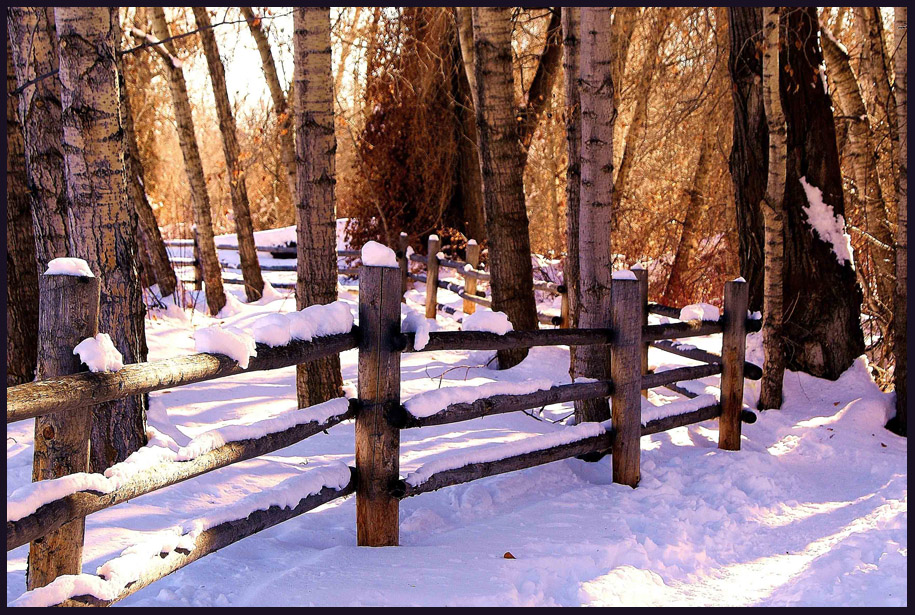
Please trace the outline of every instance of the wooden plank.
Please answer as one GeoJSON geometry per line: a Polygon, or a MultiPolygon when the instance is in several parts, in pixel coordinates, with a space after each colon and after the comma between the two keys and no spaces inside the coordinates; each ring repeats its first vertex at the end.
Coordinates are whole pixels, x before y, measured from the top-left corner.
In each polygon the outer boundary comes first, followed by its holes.
{"type": "Polygon", "coordinates": [[[439,412],[430,416],[421,418],[414,417],[405,407],[401,406],[390,417],[391,423],[402,429],[456,423],[486,416],[542,407],[546,405],[599,397],[608,397],[612,394],[613,386],[611,380],[597,382],[575,383],[554,386],[549,389],[525,394],[507,395],[496,395],[471,402],[451,404],[439,412]]]}
{"type": "MultiPolygon", "coordinates": [[[[647,326],[648,322],[648,271],[640,266],[636,267],[634,266],[631,271],[635,274],[639,284],[639,300],[641,311],[641,327],[647,326]]],[[[648,354],[649,346],[647,342],[643,342],[641,349],[641,373],[644,375],[648,373],[648,354]]],[[[641,391],[642,396],[647,398],[648,390],[644,388],[641,391]]]]}
{"type": "Polygon", "coordinates": [[[694,411],[662,418],[651,421],[641,426],[641,436],[645,436],[670,430],[679,427],[693,424],[717,418],[721,415],[721,406],[715,403],[698,409],[694,411]]]}
{"type": "Polygon", "coordinates": [[[672,339],[693,337],[710,335],[722,332],[723,328],[722,324],[718,321],[707,321],[693,320],[673,323],[646,325],[642,328],[643,342],[650,342],[665,339],[672,339]]]}
{"type": "Polygon", "coordinates": [[[359,307],[359,321],[362,334],[359,347],[358,372],[359,407],[356,418],[355,437],[355,451],[357,474],[357,497],[356,508],[357,542],[359,546],[396,546],[399,541],[399,500],[388,495],[388,485],[399,476],[400,431],[389,424],[388,416],[400,407],[400,350],[394,346],[400,334],[400,296],[401,277],[399,269],[380,267],[364,267],[360,280],[359,307]]]}
{"type": "Polygon", "coordinates": [[[722,338],[722,353],[723,369],[721,379],[721,397],[722,415],[720,420],[719,441],[719,448],[726,450],[740,450],[741,422],[740,417],[743,406],[746,330],[745,332],[748,297],[748,285],[743,280],[726,282],[724,293],[724,332],[722,338]]]}
{"type": "Polygon", "coordinates": [[[276,348],[257,343],[257,357],[251,357],[247,369],[241,368],[235,360],[220,354],[202,353],[160,361],[126,365],[117,372],[95,373],[81,373],[7,388],[7,424],[57,411],[72,410],[88,405],[248,372],[277,369],[311,361],[358,347],[358,328],[347,333],[317,338],[310,342],[296,341],[276,348]]]}
{"type": "Polygon", "coordinates": [[[188,461],[163,462],[130,479],[115,491],[105,494],[84,491],[69,495],[42,506],[34,513],[15,521],[7,521],[7,547],[8,551],[42,536],[66,523],[168,486],[179,483],[229,465],[278,451],[324,431],[355,416],[356,400],[351,400],[350,409],[344,414],[333,417],[323,423],[309,422],[257,438],[231,442],[188,461]]]}
{"type": "Polygon", "coordinates": [[[436,313],[438,282],[439,268],[439,259],[437,255],[441,248],[441,241],[437,235],[430,235],[428,240],[427,261],[427,275],[425,305],[425,317],[428,319],[435,319],[436,313]]]}
{"type": "MultiPolygon", "coordinates": [[[[39,309],[37,377],[45,379],[71,374],[79,370],[81,362],[72,350],[83,340],[97,335],[100,298],[100,279],[93,277],[42,274],[39,278],[39,309]]],[[[88,471],[91,418],[91,409],[87,403],[72,412],[57,411],[35,420],[32,482],[88,471]]],[[[28,589],[45,586],[59,576],[79,573],[81,569],[85,521],[79,518],[62,525],[30,544],[26,576],[28,589]]]]}
{"type": "Polygon", "coordinates": [[[294,508],[284,508],[273,506],[266,510],[255,511],[245,518],[226,522],[204,531],[195,540],[193,549],[189,551],[177,549],[152,562],[144,571],[138,580],[132,583],[113,600],[106,601],[87,595],[72,598],[57,606],[108,606],[119,601],[197,560],[216,551],[273,526],[303,514],[331,501],[354,493],[355,480],[351,480],[349,484],[340,489],[324,488],[318,493],[301,499],[294,508]]]}
{"type": "MultiPolygon", "coordinates": [[[[479,265],[480,255],[480,247],[475,240],[469,240],[466,247],[466,257],[473,270],[477,269],[479,265]]],[[[477,279],[466,275],[466,271],[462,269],[458,272],[464,276],[464,282],[465,290],[467,295],[475,296],[477,292],[477,279]]],[[[465,314],[472,314],[475,312],[476,304],[468,299],[464,299],[463,306],[463,310],[465,314]]]]}
{"type": "Polygon", "coordinates": [[[666,386],[669,384],[684,381],[693,380],[722,373],[722,364],[703,364],[705,365],[682,367],[673,369],[649,374],[642,377],[642,387],[648,389],[666,386]]]}
{"type": "Polygon", "coordinates": [[[680,319],[681,308],[672,307],[654,303],[648,303],[648,309],[649,313],[664,316],[670,318],[680,319]]]}
{"type": "MultiPolygon", "coordinates": [[[[720,355],[697,348],[683,348],[674,342],[667,340],[660,340],[655,342],[651,342],[650,345],[661,350],[698,361],[709,363],[722,363],[722,358],[720,355]]],[[[749,362],[744,362],[744,378],[751,380],[760,380],[762,376],[762,368],[749,362]]]]}
{"type": "MultiPolygon", "coordinates": [[[[613,334],[611,329],[545,329],[534,331],[511,331],[503,335],[488,332],[470,331],[448,331],[430,332],[429,341],[421,351],[458,350],[491,350],[567,345],[571,346],[590,345],[605,345],[610,343],[613,334]]],[[[419,352],[414,347],[415,333],[402,333],[401,344],[404,352],[419,352]]]]}
{"type": "Polygon", "coordinates": [[[610,363],[611,379],[615,385],[611,400],[612,423],[615,434],[612,450],[613,482],[636,487],[640,479],[640,432],[642,373],[641,367],[642,331],[639,281],[635,279],[613,279],[611,287],[611,327],[616,334],[611,350],[610,363]]]}
{"type": "Polygon", "coordinates": [[[409,248],[409,237],[407,233],[401,232],[398,239],[398,250],[396,254],[401,273],[401,299],[402,303],[406,303],[406,299],[405,295],[408,283],[409,261],[407,258],[407,252],[409,248]]]}

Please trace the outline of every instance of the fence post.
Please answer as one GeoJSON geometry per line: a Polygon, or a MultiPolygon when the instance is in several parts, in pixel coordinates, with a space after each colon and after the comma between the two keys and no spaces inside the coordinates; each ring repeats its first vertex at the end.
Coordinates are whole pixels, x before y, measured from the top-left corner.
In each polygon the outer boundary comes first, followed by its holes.
{"type": "Polygon", "coordinates": [[[194,290],[198,291],[202,289],[203,275],[201,264],[201,260],[198,239],[198,232],[197,234],[196,224],[193,229],[193,256],[194,290]]]}
{"type": "MultiPolygon", "coordinates": [[[[475,272],[479,266],[480,256],[480,246],[473,238],[467,241],[466,252],[466,262],[472,266],[475,272]]],[[[477,289],[477,278],[472,278],[464,277],[465,294],[475,297],[477,289]]],[[[476,304],[464,298],[463,305],[463,311],[466,316],[475,313],[476,304]]]]}
{"type": "MultiPolygon", "coordinates": [[[[648,325],[648,271],[638,264],[635,264],[631,270],[635,275],[639,283],[639,301],[641,308],[641,322],[642,326],[648,325]]],[[[641,374],[644,375],[648,373],[648,356],[649,344],[643,341],[641,351],[641,374]]],[[[648,389],[641,389],[642,396],[647,398],[648,394],[648,389]]]]}
{"type": "MultiPolygon", "coordinates": [[[[81,276],[44,274],[39,277],[39,317],[37,379],[42,380],[79,372],[80,360],[72,349],[83,340],[97,335],[100,292],[99,278],[81,276]]],[[[88,471],[91,409],[87,407],[74,411],[63,411],[35,418],[35,426],[32,482],[88,471]]],[[[85,518],[79,518],[30,543],[27,574],[27,588],[31,590],[48,584],[60,575],[81,573],[85,518]]]]}
{"type": "Polygon", "coordinates": [[[428,242],[427,259],[426,294],[425,317],[435,319],[437,311],[437,297],[439,261],[437,255],[441,247],[441,242],[438,236],[434,234],[429,236],[428,242]]]}
{"type": "Polygon", "coordinates": [[[741,424],[741,414],[743,403],[745,347],[746,347],[746,324],[748,300],[748,288],[746,282],[741,279],[724,283],[724,323],[722,339],[722,370],[720,390],[720,401],[722,412],[719,422],[719,448],[726,450],[740,450],[741,424]]]}
{"type": "Polygon", "coordinates": [[[404,304],[406,301],[405,294],[407,289],[409,266],[409,260],[407,255],[407,251],[409,247],[409,235],[405,232],[401,232],[399,235],[399,250],[397,254],[398,262],[401,273],[401,300],[404,304]]]}
{"type": "Polygon", "coordinates": [[[400,349],[395,346],[400,334],[400,294],[401,275],[398,269],[385,267],[363,266],[359,278],[359,321],[360,337],[358,367],[358,383],[359,401],[355,429],[355,449],[357,476],[356,500],[357,543],[361,546],[397,546],[399,539],[399,501],[388,493],[389,484],[399,479],[399,454],[400,434],[398,429],[389,424],[388,415],[400,406],[400,349]]]}
{"type": "Polygon", "coordinates": [[[613,383],[612,406],[612,422],[615,432],[612,448],[612,464],[613,482],[636,487],[640,479],[641,389],[641,366],[642,326],[641,322],[639,281],[634,277],[627,279],[617,274],[611,282],[611,327],[614,333],[613,343],[611,347],[611,379],[613,383]]]}

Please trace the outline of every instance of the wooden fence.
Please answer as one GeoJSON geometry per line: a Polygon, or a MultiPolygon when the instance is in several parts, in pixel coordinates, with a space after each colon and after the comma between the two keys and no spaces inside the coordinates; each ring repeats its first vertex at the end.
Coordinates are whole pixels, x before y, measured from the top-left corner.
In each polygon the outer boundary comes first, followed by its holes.
{"type": "Polygon", "coordinates": [[[206,353],[128,366],[111,373],[80,372],[71,348],[97,331],[98,279],[43,275],[40,279],[41,313],[39,334],[43,380],[7,388],[7,423],[36,418],[34,480],[45,480],[88,469],[89,417],[92,407],[103,402],[252,371],[280,369],[358,348],[358,394],[336,415],[321,422],[307,422],[258,437],[228,443],[186,461],[165,461],[132,475],[107,494],[85,489],[47,502],[32,513],[7,522],[7,551],[30,542],[28,588],[45,586],[60,575],[80,573],[85,516],[243,460],[273,453],[354,417],[355,421],[355,465],[345,486],[320,488],[291,507],[274,506],[205,530],[193,539],[193,548],[178,547],[151,559],[148,567],[114,596],[104,600],[86,594],[63,601],[62,606],[109,605],[214,551],[336,499],[356,493],[357,544],[365,546],[391,546],[399,543],[398,512],[400,499],[481,478],[572,457],[594,460],[611,453],[613,481],[635,487],[640,479],[640,437],[718,417],[720,449],[739,450],[741,422],[753,422],[756,416],[742,405],[744,377],[760,378],[759,369],[744,362],[746,330],[758,330],[759,321],[747,320],[747,287],[741,280],[725,284],[724,315],[717,321],[693,321],[647,325],[647,311],[674,313],[671,308],[647,305],[647,278],[613,280],[611,327],[604,329],[553,329],[505,333],[454,331],[431,332],[423,349],[415,348],[415,334],[400,331],[400,310],[405,270],[366,265],[359,274],[359,321],[350,332],[272,347],[260,344],[246,369],[224,355],[206,353]],[[443,350],[493,350],[557,345],[605,347],[611,358],[610,380],[569,383],[521,395],[499,395],[451,405],[423,419],[412,415],[399,398],[402,353],[443,350]],[[612,421],[568,427],[557,433],[572,434],[559,443],[547,436],[533,436],[527,453],[496,454],[476,463],[456,463],[416,481],[399,475],[400,430],[457,422],[556,403],[611,397],[612,421]],[[642,421],[640,392],[721,373],[721,400],[662,418],[642,421]],[[644,355],[649,343],[699,361],[700,365],[647,374],[644,355]],[[722,354],[673,347],[669,340],[722,333],[722,354]]]}

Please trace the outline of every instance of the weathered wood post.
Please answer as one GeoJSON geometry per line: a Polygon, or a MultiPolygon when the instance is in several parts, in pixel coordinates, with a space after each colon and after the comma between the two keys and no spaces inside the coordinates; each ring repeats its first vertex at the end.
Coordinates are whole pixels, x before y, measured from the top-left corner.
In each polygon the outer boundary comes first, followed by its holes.
{"type": "Polygon", "coordinates": [[[560,328],[566,329],[571,327],[570,316],[570,305],[568,289],[567,285],[563,284],[558,286],[558,290],[561,299],[560,314],[561,323],[560,328]]]}
{"type": "MultiPolygon", "coordinates": [[[[45,274],[39,277],[39,317],[37,379],[44,380],[78,372],[81,361],[72,349],[85,339],[97,335],[100,294],[99,278],[86,276],[45,274]]],[[[88,470],[91,417],[91,409],[87,407],[74,411],[63,411],[35,418],[34,452],[32,482],[46,480],[88,470]]],[[[81,517],[30,543],[26,587],[31,590],[48,584],[60,575],[81,573],[85,520],[81,517]]]]}
{"type": "Polygon", "coordinates": [[[439,253],[441,246],[441,242],[438,236],[434,234],[429,236],[428,242],[427,259],[426,294],[425,317],[435,319],[437,311],[437,296],[439,264],[437,253],[439,253]]]}
{"type": "Polygon", "coordinates": [[[193,228],[193,259],[194,290],[200,291],[203,286],[203,273],[201,263],[201,258],[198,240],[198,232],[197,234],[196,224],[193,228]]]}
{"type": "MultiPolygon", "coordinates": [[[[473,238],[467,241],[466,252],[466,262],[472,266],[475,272],[479,266],[480,256],[480,246],[473,238]]],[[[476,296],[477,286],[477,278],[464,277],[465,294],[472,296],[476,296]]],[[[476,306],[477,304],[464,298],[463,305],[463,310],[464,314],[474,314],[476,306]]]]}
{"type": "Polygon", "coordinates": [[[400,350],[397,346],[400,336],[400,295],[401,275],[399,270],[391,267],[363,266],[359,278],[359,321],[360,337],[358,367],[358,384],[359,400],[355,429],[355,449],[357,477],[356,501],[357,543],[361,546],[397,546],[399,539],[399,500],[389,495],[388,486],[399,478],[399,430],[388,423],[388,415],[400,407],[400,350]]]}
{"type": "Polygon", "coordinates": [[[399,241],[397,257],[401,272],[401,302],[406,302],[405,294],[407,289],[409,268],[409,260],[407,254],[409,246],[409,235],[405,232],[399,233],[399,241]]]}
{"type": "Polygon", "coordinates": [[[613,383],[613,393],[611,399],[612,422],[615,432],[612,448],[612,464],[613,482],[636,487],[640,479],[641,381],[642,322],[639,304],[640,300],[639,281],[631,272],[623,271],[614,273],[611,289],[611,327],[614,333],[611,349],[611,379],[613,383]]]}
{"type": "MultiPolygon", "coordinates": [[[[638,264],[635,264],[631,270],[635,275],[639,283],[639,300],[641,307],[641,322],[642,326],[648,325],[648,271],[638,264]]],[[[641,373],[644,375],[648,373],[648,356],[649,344],[643,341],[641,351],[641,373]]],[[[641,395],[647,398],[648,394],[647,389],[641,389],[641,395]]]]}
{"type": "Polygon", "coordinates": [[[726,450],[740,450],[741,414],[743,403],[744,376],[746,341],[746,324],[748,300],[748,285],[741,277],[736,280],[725,283],[722,346],[722,370],[720,390],[720,401],[722,412],[719,422],[719,448],[726,450]]]}

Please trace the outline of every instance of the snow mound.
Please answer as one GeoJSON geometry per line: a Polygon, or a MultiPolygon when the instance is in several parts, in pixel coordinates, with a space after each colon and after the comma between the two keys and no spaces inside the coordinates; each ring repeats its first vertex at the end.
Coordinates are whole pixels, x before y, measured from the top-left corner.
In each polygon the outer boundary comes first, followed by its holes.
{"type": "Polygon", "coordinates": [[[698,303],[685,306],[681,310],[679,319],[684,321],[691,320],[714,321],[719,320],[720,312],[716,306],[705,303],[698,303]]]}
{"type": "Polygon", "coordinates": [[[43,275],[63,275],[85,277],[95,277],[86,261],[78,258],[63,257],[53,259],[48,263],[48,267],[43,275]]]}
{"type": "Polygon", "coordinates": [[[399,268],[395,252],[391,249],[384,245],[374,241],[370,241],[363,245],[361,256],[363,265],[393,268],[399,268]]]}
{"type": "Polygon", "coordinates": [[[423,350],[428,343],[430,332],[438,329],[437,322],[435,319],[428,319],[422,314],[412,311],[405,316],[400,327],[402,332],[415,332],[414,350],[423,350]]]}
{"type": "Polygon", "coordinates": [[[478,309],[475,313],[464,317],[462,324],[462,330],[467,331],[475,331],[490,332],[503,335],[513,330],[513,326],[505,313],[486,309],[478,309]]]}
{"type": "Polygon", "coordinates": [[[81,361],[87,365],[91,372],[116,372],[124,366],[122,355],[114,345],[109,334],[105,333],[99,333],[93,338],[87,338],[78,344],[73,350],[73,354],[79,355],[81,361]]]}
{"type": "Polygon", "coordinates": [[[290,322],[289,318],[285,315],[281,314],[269,314],[260,318],[253,326],[252,332],[255,342],[262,343],[272,347],[284,346],[290,342],[292,338],[290,322]]]}
{"type": "Polygon", "coordinates": [[[354,321],[353,313],[348,304],[342,301],[337,301],[324,305],[315,305],[305,308],[299,312],[299,318],[307,318],[315,329],[314,336],[326,336],[347,333],[352,329],[354,321]]]}
{"type": "Polygon", "coordinates": [[[819,188],[811,185],[807,182],[805,177],[801,177],[800,181],[804,189],[809,205],[803,208],[807,216],[809,224],[821,240],[830,244],[835,255],[840,264],[848,263],[854,266],[852,249],[850,237],[845,231],[845,221],[843,216],[834,214],[833,208],[824,202],[822,192],[819,188]]]}
{"type": "Polygon", "coordinates": [[[101,474],[94,474],[79,472],[54,479],[30,483],[15,490],[7,497],[7,522],[15,521],[33,513],[43,505],[79,491],[91,491],[107,493],[113,489],[112,484],[101,474]]]}
{"type": "Polygon", "coordinates": [[[540,378],[519,382],[481,381],[481,383],[464,386],[452,386],[424,392],[415,395],[405,402],[405,407],[414,417],[423,418],[436,414],[452,404],[463,403],[470,403],[480,399],[497,395],[517,395],[531,393],[552,388],[553,382],[548,379],[540,378]]]}
{"type": "Polygon", "coordinates": [[[612,280],[637,280],[636,275],[630,270],[621,270],[619,271],[614,271],[612,274],[612,280]]]}
{"type": "Polygon", "coordinates": [[[241,368],[246,369],[249,364],[249,358],[257,356],[255,341],[252,336],[234,327],[212,326],[196,330],[194,334],[195,348],[197,352],[206,353],[222,354],[237,361],[241,368]]]}

